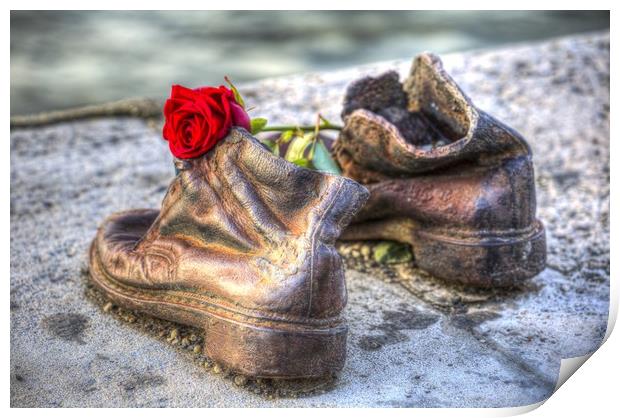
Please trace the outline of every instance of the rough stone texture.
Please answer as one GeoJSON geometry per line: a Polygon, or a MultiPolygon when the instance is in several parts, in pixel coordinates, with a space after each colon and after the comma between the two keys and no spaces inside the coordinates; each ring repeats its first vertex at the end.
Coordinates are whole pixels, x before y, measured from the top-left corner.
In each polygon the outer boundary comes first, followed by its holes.
{"type": "MultiPolygon", "coordinates": [[[[539,215],[547,226],[549,259],[547,269],[524,288],[504,293],[480,293],[446,285],[419,272],[412,265],[399,265],[397,279],[384,281],[372,269],[365,273],[349,269],[347,275],[350,298],[346,313],[350,326],[348,360],[334,388],[316,396],[269,399],[255,394],[201,368],[180,351],[121,322],[85,297],[84,271],[88,246],[100,221],[110,212],[135,207],[158,207],[173,172],[171,160],[156,123],[130,118],[104,118],[11,131],[11,406],[519,406],[546,399],[555,387],[561,358],[584,355],[597,349],[606,330],[609,296],[609,34],[597,34],[501,50],[444,56],[445,66],[475,103],[523,133],[533,147],[537,178],[539,215]]],[[[254,114],[268,117],[273,122],[312,122],[316,110],[336,121],[345,85],[358,76],[395,68],[404,76],[409,68],[409,59],[322,74],[311,74],[263,81],[244,87],[246,102],[257,107],[254,114]]]]}

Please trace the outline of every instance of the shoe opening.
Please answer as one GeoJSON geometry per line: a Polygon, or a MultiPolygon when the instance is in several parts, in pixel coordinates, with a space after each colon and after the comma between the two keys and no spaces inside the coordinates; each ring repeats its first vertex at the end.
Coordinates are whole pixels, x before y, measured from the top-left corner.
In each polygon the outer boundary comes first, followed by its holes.
{"type": "Polygon", "coordinates": [[[415,59],[410,77],[404,83],[400,83],[398,72],[390,71],[375,77],[365,77],[351,84],[348,88],[342,114],[343,118],[357,109],[366,109],[381,116],[397,128],[404,139],[416,147],[427,151],[450,144],[467,136],[471,125],[471,104],[449,76],[444,72],[438,57],[430,54],[422,54],[415,59]]]}

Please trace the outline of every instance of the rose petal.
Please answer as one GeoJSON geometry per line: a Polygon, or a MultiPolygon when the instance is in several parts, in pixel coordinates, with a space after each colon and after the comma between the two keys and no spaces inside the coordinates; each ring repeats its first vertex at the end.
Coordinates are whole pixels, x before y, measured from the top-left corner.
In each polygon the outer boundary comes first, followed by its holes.
{"type": "Polygon", "coordinates": [[[224,86],[214,87],[204,87],[192,89],[173,84],[170,97],[166,100],[163,110],[165,121],[162,134],[169,144],[170,151],[178,158],[195,158],[207,152],[228,134],[233,125],[250,130],[250,119],[244,109],[235,101],[233,92],[224,86]]]}

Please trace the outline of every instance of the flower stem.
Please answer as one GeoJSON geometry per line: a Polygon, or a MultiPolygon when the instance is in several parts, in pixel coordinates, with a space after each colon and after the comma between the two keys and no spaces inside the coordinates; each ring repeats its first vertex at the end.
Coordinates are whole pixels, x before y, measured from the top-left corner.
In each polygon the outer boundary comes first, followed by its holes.
{"type": "MultiPolygon", "coordinates": [[[[317,114],[317,121],[316,119],[314,134],[312,143],[312,147],[309,155],[309,159],[313,161],[317,140],[319,135],[322,118],[321,114],[317,114]]],[[[324,122],[325,124],[329,124],[329,123],[326,119],[324,122]]]]}
{"type": "MultiPolygon", "coordinates": [[[[273,131],[282,132],[292,130],[292,131],[299,130],[306,132],[311,132],[316,130],[316,125],[304,125],[300,126],[288,125],[281,125],[277,126],[275,125],[273,126],[267,126],[261,129],[261,132],[275,132],[273,131]]],[[[342,126],[329,123],[326,123],[319,125],[319,130],[342,130],[342,126]]]]}

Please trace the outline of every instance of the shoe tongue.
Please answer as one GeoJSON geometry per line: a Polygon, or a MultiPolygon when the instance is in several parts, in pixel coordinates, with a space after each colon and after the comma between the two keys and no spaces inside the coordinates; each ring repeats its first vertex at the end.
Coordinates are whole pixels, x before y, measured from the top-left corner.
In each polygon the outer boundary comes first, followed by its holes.
{"type": "Polygon", "coordinates": [[[420,112],[450,143],[466,136],[469,131],[472,122],[471,117],[472,104],[454,81],[446,72],[439,57],[430,53],[424,53],[417,56],[414,60],[410,75],[403,84],[407,97],[408,103],[407,107],[410,112],[420,112]]]}

